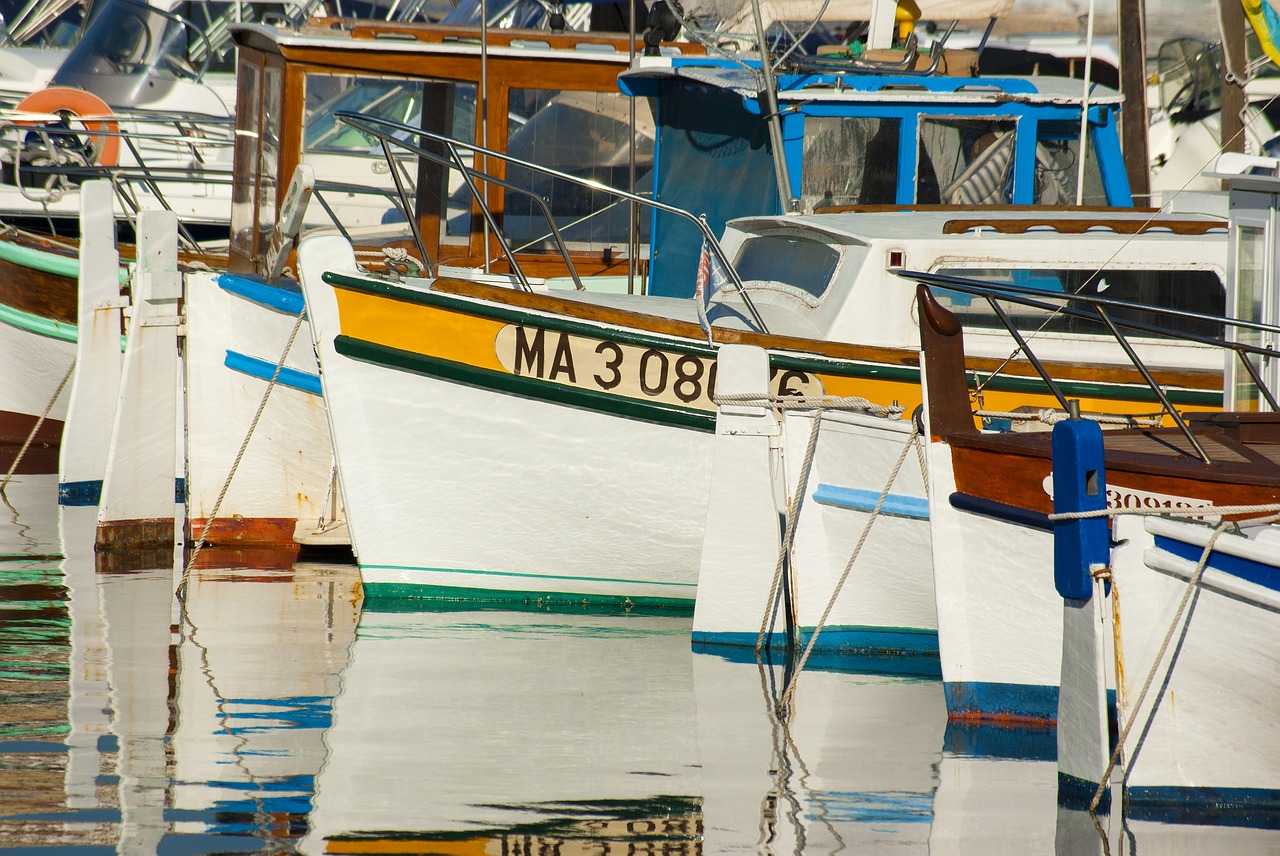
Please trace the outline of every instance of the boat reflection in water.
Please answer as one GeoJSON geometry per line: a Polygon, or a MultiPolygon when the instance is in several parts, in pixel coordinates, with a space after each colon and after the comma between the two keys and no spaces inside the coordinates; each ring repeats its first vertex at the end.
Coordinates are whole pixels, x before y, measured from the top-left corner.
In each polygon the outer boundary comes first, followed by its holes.
{"type": "Polygon", "coordinates": [[[828,852],[875,843],[925,844],[945,712],[938,682],[820,672],[803,674],[786,718],[774,713],[785,672],[690,652],[688,617],[491,612],[379,613],[365,611],[327,739],[330,755],[318,785],[307,852],[369,852],[369,847],[407,841],[437,852],[525,852],[508,848],[584,842],[566,852],[714,852],[767,850],[828,852]]]}
{"type": "MultiPolygon", "coordinates": [[[[123,853],[292,852],[315,853],[420,852],[459,854],[766,853],[1102,853],[1103,841],[1088,816],[1058,808],[1052,732],[1032,733],[1011,745],[1011,729],[947,728],[942,685],[937,679],[807,668],[787,695],[787,670],[691,651],[688,616],[489,611],[361,612],[357,570],[349,566],[299,565],[285,571],[198,569],[189,579],[184,602],[175,597],[173,568],[106,572],[92,553],[92,509],[63,509],[59,540],[56,514],[11,503],[14,514],[0,519],[0,544],[25,544],[0,560],[0,798],[0,849],[90,847],[123,853]]],[[[1271,847],[1274,830],[1208,825],[1211,819],[1127,822],[1101,817],[1114,854],[1122,834],[1150,853],[1271,847]]]]}

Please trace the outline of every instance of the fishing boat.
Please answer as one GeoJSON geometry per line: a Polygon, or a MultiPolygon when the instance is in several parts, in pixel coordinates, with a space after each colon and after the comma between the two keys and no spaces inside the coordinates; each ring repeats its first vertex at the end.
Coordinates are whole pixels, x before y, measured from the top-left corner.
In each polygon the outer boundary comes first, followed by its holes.
{"type": "MultiPolygon", "coordinates": [[[[1274,702],[1266,682],[1256,680],[1280,659],[1274,636],[1280,536],[1275,523],[1280,507],[1280,474],[1275,453],[1280,444],[1280,417],[1275,395],[1274,353],[1245,354],[1231,373],[1234,410],[1215,415],[1194,435],[1201,445],[1176,452],[1166,437],[1163,451],[1135,447],[1131,431],[1105,432],[1086,420],[1072,419],[1053,428],[1053,600],[1061,610],[1061,688],[1057,699],[1060,801],[1095,810],[1107,808],[1117,782],[1121,817],[1179,823],[1203,811],[1225,826],[1273,826],[1280,801],[1276,771],[1280,748],[1268,725],[1274,702]],[[1165,489],[1177,486],[1177,502],[1114,503],[1118,484],[1142,487],[1125,458],[1136,461],[1141,451],[1146,459],[1139,475],[1165,489]],[[1114,726],[1107,725],[1114,690],[1114,726]]],[[[1232,282],[1245,308],[1271,321],[1276,305],[1269,293],[1276,266],[1274,213],[1280,208],[1280,160],[1225,156],[1217,172],[1229,182],[1238,242],[1232,282]]],[[[1245,328],[1235,338],[1269,345],[1275,329],[1245,328]]]]}
{"type": "MultiPolygon", "coordinates": [[[[1048,476],[1052,449],[1048,432],[1032,429],[1040,414],[1016,410],[989,414],[980,431],[964,386],[962,318],[1001,289],[985,285],[946,283],[944,278],[914,275],[935,290],[920,291],[921,332],[926,372],[931,519],[942,669],[951,716],[1052,722],[1056,715],[1059,672],[1058,604],[1047,584],[1051,539],[1048,519],[1055,493],[1048,476]]],[[[1108,473],[1107,502],[1113,508],[1175,508],[1209,503],[1239,505],[1273,502],[1280,497],[1267,453],[1269,418],[1264,414],[1233,416],[1191,412],[1172,398],[1168,387],[1153,382],[1150,393],[1170,423],[1107,418],[1107,409],[1082,401],[1079,409],[1104,422],[1108,473]]],[[[1242,172],[1232,177],[1232,264],[1217,306],[1184,301],[1179,315],[1124,301],[1105,308],[1133,342],[1169,330],[1219,352],[1227,409],[1272,410],[1273,362],[1266,345],[1274,326],[1274,302],[1263,290],[1262,269],[1250,259],[1267,259],[1269,195],[1257,191],[1267,177],[1248,175],[1274,160],[1223,160],[1242,172]]],[[[1100,317],[1085,302],[1128,296],[1108,289],[1095,296],[1081,295],[1076,304],[1084,313],[1036,300],[1037,326],[1050,316],[1100,317]]],[[[1029,295],[1005,293],[1016,306],[1029,295]]],[[[1060,415],[1072,394],[1061,390],[1060,415]]],[[[1192,293],[1186,282],[1178,287],[1183,296],[1192,293]]]]}
{"type": "Polygon", "coordinates": [[[1218,421],[1247,455],[1256,478],[1270,480],[1268,503],[1225,502],[1213,496],[1223,474],[1187,454],[1166,465],[1212,501],[1184,509],[1158,509],[1150,516],[1106,505],[1110,442],[1096,424],[1074,419],[1055,426],[1053,472],[1055,489],[1054,562],[1055,598],[1062,601],[1062,685],[1058,700],[1059,802],[1120,811],[1123,817],[1178,823],[1211,812],[1216,824],[1251,827],[1272,825],[1280,803],[1280,746],[1269,724],[1276,699],[1267,682],[1256,679],[1280,663],[1280,648],[1275,641],[1280,534],[1275,525],[1280,505],[1274,451],[1280,443],[1280,417],[1274,412],[1222,413],[1218,421]],[[1108,729],[1108,687],[1114,687],[1117,730],[1108,729]],[[1121,806],[1111,804],[1110,781],[1120,784],[1121,806]]]}
{"type": "MultiPolygon", "coordinates": [[[[893,272],[904,263],[989,269],[1073,268],[1080,277],[1120,251],[1129,267],[1186,271],[1220,294],[1225,251],[1223,221],[1207,216],[1156,217],[1150,212],[1015,210],[916,210],[758,217],[735,221],[718,242],[706,222],[664,203],[619,194],[619,198],[682,219],[703,235],[703,302],[665,294],[694,291],[698,277],[651,282],[647,294],[602,294],[588,276],[542,279],[522,271],[501,280],[452,265],[423,276],[378,277],[358,270],[351,246],[338,235],[303,238],[299,261],[354,546],[369,596],[461,597],[522,603],[551,600],[692,605],[708,522],[722,517],[710,509],[716,353],[725,344],[753,344],[769,350],[770,395],[858,397],[875,405],[848,418],[870,420],[895,453],[911,430],[910,414],[921,402],[912,296],[893,272]],[[410,451],[419,437],[432,437],[434,452],[426,458],[410,451]]],[[[1101,366],[1124,359],[1118,348],[1105,354],[1096,337],[1062,336],[1054,359],[1078,363],[1072,375],[1109,406],[1136,408],[1137,374],[1101,366]]],[[[1220,364],[1185,353],[1188,369],[1167,377],[1184,401],[1209,408],[1220,404],[1220,364]]],[[[911,567],[919,554],[890,561],[919,584],[901,586],[914,614],[892,624],[933,635],[932,580],[911,567]]],[[[1036,384],[1030,364],[1019,364],[1016,377],[995,371],[1014,343],[994,330],[976,370],[999,375],[983,394],[995,396],[1036,384]]],[[[343,119],[391,146],[408,127],[345,114],[343,119]]],[[[517,168],[569,183],[573,177],[508,157],[507,175],[517,168]]],[[[419,132],[423,157],[431,146],[450,145],[459,159],[476,150],[419,132]]],[[[866,514],[870,506],[837,498],[838,513],[866,514]]],[[[864,455],[871,470],[892,465],[893,455],[864,455]]],[[[883,628],[884,616],[850,624],[883,628]]],[[[928,530],[920,514],[912,525],[928,530]]]]}
{"type": "MultiPolygon", "coordinates": [[[[573,124],[625,165],[631,139],[615,77],[629,64],[628,42],[624,37],[511,30],[497,31],[481,46],[476,28],[325,19],[299,31],[238,24],[235,35],[243,76],[258,82],[238,101],[243,142],[235,164],[240,200],[233,207],[229,254],[191,253],[183,240],[177,264],[185,292],[185,465],[177,474],[188,503],[191,536],[240,546],[297,547],[298,541],[328,543],[337,500],[334,471],[313,357],[284,349],[302,314],[300,292],[284,275],[288,252],[285,236],[276,228],[286,202],[283,189],[300,164],[309,175],[305,191],[292,198],[300,229],[315,212],[332,230],[339,217],[347,234],[363,235],[375,261],[411,271],[423,263],[396,245],[395,236],[412,234],[408,221],[387,194],[400,178],[360,135],[334,125],[333,110],[347,106],[444,121],[451,133],[508,137],[542,157],[568,141],[553,132],[573,124]],[[474,110],[486,73],[494,76],[482,116],[474,110]],[[496,83],[524,79],[555,90],[496,83]],[[255,415],[271,387],[271,405],[255,415]],[[424,97],[442,111],[422,110],[424,97]]],[[[35,253],[8,257],[18,286],[27,287],[38,265],[57,266],[41,299],[13,313],[12,348],[49,351],[38,365],[44,374],[18,386],[28,399],[12,430],[17,442],[44,411],[46,431],[55,437],[66,410],[57,386],[69,373],[76,340],[76,243],[42,238],[35,253]],[[58,313],[53,337],[39,325],[50,310],[58,313]]],[[[460,226],[440,216],[435,235],[445,254],[484,256],[483,232],[464,215],[460,226]]],[[[578,250],[576,264],[586,271],[626,270],[627,258],[608,247],[578,250]]],[[[79,478],[64,500],[98,502],[102,471],[79,478]]],[[[615,161],[583,165],[615,175],[615,161]]],[[[449,173],[440,170],[441,188],[449,189],[449,173]]]]}

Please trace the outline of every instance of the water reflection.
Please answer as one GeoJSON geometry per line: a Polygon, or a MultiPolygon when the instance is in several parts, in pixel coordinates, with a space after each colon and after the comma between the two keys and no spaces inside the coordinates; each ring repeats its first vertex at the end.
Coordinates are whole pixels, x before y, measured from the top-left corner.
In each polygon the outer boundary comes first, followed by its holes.
{"type": "Polygon", "coordinates": [[[880,853],[952,854],[1254,852],[1280,849],[1279,835],[1258,818],[1214,826],[1192,816],[1121,821],[1058,808],[1053,732],[947,726],[941,685],[933,678],[816,670],[801,674],[787,716],[777,714],[786,672],[690,650],[689,618],[465,611],[387,612],[360,602],[356,572],[349,566],[300,565],[284,571],[199,569],[179,601],[172,567],[113,573],[95,567],[92,509],[57,510],[51,484],[28,478],[9,486],[10,516],[0,518],[0,854],[11,848],[132,853],[234,852],[519,854],[880,853]]]}

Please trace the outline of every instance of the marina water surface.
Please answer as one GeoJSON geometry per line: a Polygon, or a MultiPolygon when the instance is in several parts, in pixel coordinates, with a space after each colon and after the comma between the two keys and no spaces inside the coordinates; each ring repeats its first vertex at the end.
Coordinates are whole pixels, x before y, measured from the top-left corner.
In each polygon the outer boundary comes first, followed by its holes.
{"type": "Polygon", "coordinates": [[[364,601],[354,565],[299,564],[289,569],[199,569],[176,598],[174,567],[110,574],[95,568],[92,522],[57,509],[56,476],[14,478],[0,495],[0,852],[183,854],[244,852],[482,854],[906,853],[1089,853],[1280,852],[1280,837],[1267,818],[1111,818],[1058,807],[1053,732],[948,725],[940,680],[892,673],[809,668],[795,677],[785,667],[691,649],[689,616],[452,610],[411,611],[402,603],[364,601]]]}

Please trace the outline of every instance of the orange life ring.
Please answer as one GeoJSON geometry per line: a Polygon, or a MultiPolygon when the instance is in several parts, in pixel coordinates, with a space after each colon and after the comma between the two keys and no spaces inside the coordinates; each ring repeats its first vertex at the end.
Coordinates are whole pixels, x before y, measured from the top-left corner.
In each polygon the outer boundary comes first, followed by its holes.
{"type": "MultiPolygon", "coordinates": [[[[68,113],[80,118],[83,125],[89,131],[94,155],[93,163],[103,166],[117,166],[120,146],[119,126],[106,102],[94,94],[84,90],[71,87],[54,86],[30,94],[16,105],[15,111],[42,114],[55,114],[68,113]]],[[[17,125],[32,125],[41,124],[40,120],[14,120],[17,125]]]]}

